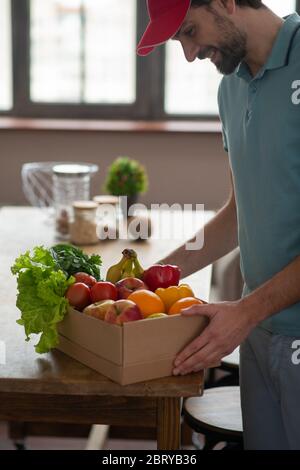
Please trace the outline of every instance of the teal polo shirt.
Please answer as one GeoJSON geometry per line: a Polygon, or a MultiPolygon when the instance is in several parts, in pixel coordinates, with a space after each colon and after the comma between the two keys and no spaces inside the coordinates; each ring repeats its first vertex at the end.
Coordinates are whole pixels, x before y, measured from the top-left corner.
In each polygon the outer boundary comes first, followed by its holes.
{"type": "MultiPolygon", "coordinates": [[[[300,255],[300,18],[296,13],[285,18],[266,63],[254,78],[246,63],[242,62],[233,74],[224,77],[220,85],[218,97],[220,114],[223,127],[224,148],[228,152],[234,183],[237,206],[239,241],[241,256],[241,270],[245,281],[244,295],[251,292],[275,275],[300,255]]],[[[261,326],[276,334],[300,337],[300,303],[297,303],[262,322],[261,326]]]]}

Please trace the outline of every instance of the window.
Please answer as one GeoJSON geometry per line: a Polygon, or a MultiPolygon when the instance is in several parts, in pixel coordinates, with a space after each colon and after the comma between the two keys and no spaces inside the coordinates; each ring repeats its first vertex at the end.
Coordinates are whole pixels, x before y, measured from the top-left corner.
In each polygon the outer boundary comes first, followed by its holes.
{"type": "Polygon", "coordinates": [[[12,77],[11,56],[12,58],[11,49],[11,23],[10,0],[0,0],[0,68],[1,72],[0,87],[0,110],[9,110],[12,106],[12,77]]]}
{"type": "Polygon", "coordinates": [[[166,70],[165,93],[165,111],[169,114],[173,114],[216,115],[218,107],[217,104],[217,91],[222,76],[216,71],[215,66],[208,61],[196,61],[191,64],[186,61],[180,43],[174,41],[167,44],[166,49],[166,70]]]}
{"type": "Polygon", "coordinates": [[[136,100],[135,91],[135,75],[136,9],[135,0],[103,0],[99,1],[91,0],[31,0],[30,9],[30,49],[31,53],[30,62],[30,97],[33,102],[68,103],[132,103],[136,100]]]}
{"type": "MultiPolygon", "coordinates": [[[[165,102],[165,110],[169,115],[174,114],[184,115],[188,114],[193,115],[215,115],[218,113],[217,92],[220,81],[222,77],[216,70],[215,66],[208,61],[196,61],[192,64],[185,61],[181,46],[178,42],[168,41],[166,48],[166,59],[165,102]]],[[[265,4],[280,16],[285,16],[296,10],[296,0],[264,0],[265,4]]]]}
{"type": "MultiPolygon", "coordinates": [[[[180,44],[170,40],[165,47],[157,48],[150,56],[141,58],[136,55],[136,45],[148,23],[148,17],[145,0],[0,0],[0,114],[25,117],[117,119],[182,119],[217,118],[217,90],[222,77],[210,61],[196,61],[190,65],[185,59],[180,44]]],[[[282,17],[296,9],[300,12],[300,0],[265,0],[266,4],[282,17]]]]}
{"type": "Polygon", "coordinates": [[[296,1],[294,0],[283,0],[285,1],[279,0],[264,0],[264,3],[278,15],[282,17],[290,14],[296,10],[296,1]]]}

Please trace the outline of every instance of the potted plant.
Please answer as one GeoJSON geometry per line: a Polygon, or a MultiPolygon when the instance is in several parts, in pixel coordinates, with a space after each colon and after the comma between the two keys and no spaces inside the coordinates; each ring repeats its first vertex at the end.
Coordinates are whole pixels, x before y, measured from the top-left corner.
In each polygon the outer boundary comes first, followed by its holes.
{"type": "MultiPolygon", "coordinates": [[[[148,179],[146,170],[138,161],[125,157],[118,157],[111,165],[108,169],[108,171],[105,183],[105,191],[110,194],[116,196],[127,196],[127,206],[128,208],[137,202],[139,194],[147,192],[148,186],[148,179]]],[[[127,216],[128,214],[123,205],[121,204],[124,215],[127,216]]]]}

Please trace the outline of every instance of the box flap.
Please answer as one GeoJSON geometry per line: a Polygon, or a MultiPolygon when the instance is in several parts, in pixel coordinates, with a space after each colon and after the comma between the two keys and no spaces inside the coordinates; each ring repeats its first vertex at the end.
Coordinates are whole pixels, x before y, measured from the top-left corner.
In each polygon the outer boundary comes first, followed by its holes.
{"type": "Polygon", "coordinates": [[[203,316],[185,317],[181,315],[174,315],[174,316],[151,319],[147,319],[136,322],[128,322],[123,325],[123,339],[124,355],[123,357],[124,365],[146,362],[152,362],[169,358],[174,358],[181,350],[201,333],[208,324],[207,318],[203,316]]]}
{"type": "Polygon", "coordinates": [[[112,325],[100,320],[81,313],[71,308],[70,307],[68,313],[62,322],[58,326],[59,333],[74,343],[78,344],[89,351],[115,364],[122,365],[123,344],[123,331],[121,327],[116,325],[112,325]]]}

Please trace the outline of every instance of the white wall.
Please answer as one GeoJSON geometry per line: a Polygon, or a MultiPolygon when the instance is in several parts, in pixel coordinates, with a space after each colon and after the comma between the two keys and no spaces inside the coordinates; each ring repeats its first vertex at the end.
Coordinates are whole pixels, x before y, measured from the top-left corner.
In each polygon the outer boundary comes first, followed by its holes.
{"type": "Polygon", "coordinates": [[[94,178],[92,189],[93,195],[102,193],[102,187],[107,167],[115,157],[122,155],[126,155],[139,160],[147,167],[150,183],[149,192],[140,200],[146,203],[204,203],[207,209],[215,209],[221,206],[227,198],[229,185],[228,159],[222,147],[221,134],[187,133],[160,133],[92,132],[24,130],[0,130],[1,181],[0,188],[0,204],[26,204],[22,191],[20,174],[23,163],[33,161],[45,161],[68,160],[98,163],[100,169],[99,174],[94,178]]]}

